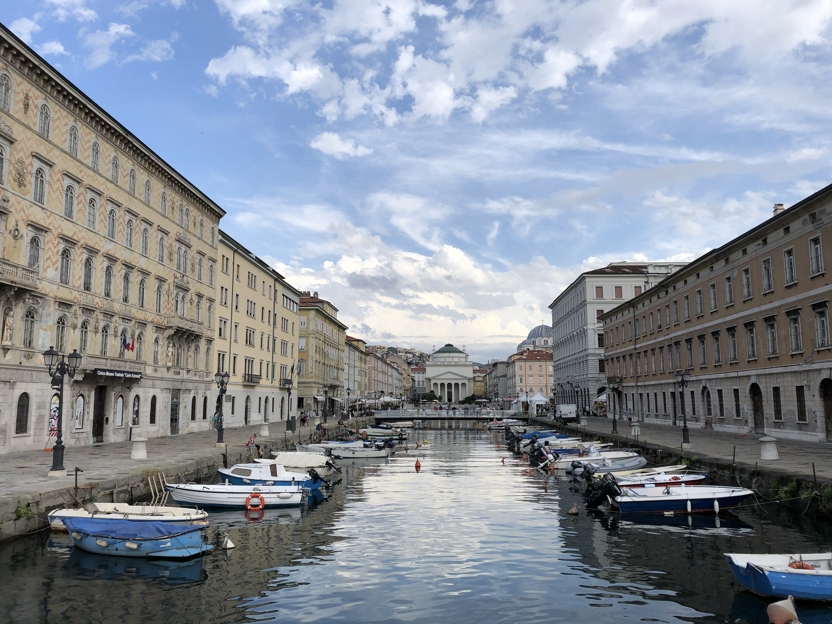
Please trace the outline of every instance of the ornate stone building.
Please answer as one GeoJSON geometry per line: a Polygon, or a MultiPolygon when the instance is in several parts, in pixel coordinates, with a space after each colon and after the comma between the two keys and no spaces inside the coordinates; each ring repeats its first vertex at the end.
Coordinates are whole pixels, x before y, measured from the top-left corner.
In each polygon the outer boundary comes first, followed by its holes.
{"type": "Polygon", "coordinates": [[[467,353],[451,345],[447,344],[434,352],[426,364],[426,384],[428,392],[433,391],[444,402],[456,403],[473,393],[473,363],[469,361],[467,353]]]}
{"type": "Polygon", "coordinates": [[[0,452],[43,448],[51,444],[49,415],[57,400],[41,356],[52,344],[63,355],[76,349],[84,356],[79,372],[65,384],[63,433],[66,446],[125,440],[132,435],[151,437],[208,428],[213,407],[212,383],[218,225],[224,211],[4,27],[0,26],[0,347],[0,452]]]}

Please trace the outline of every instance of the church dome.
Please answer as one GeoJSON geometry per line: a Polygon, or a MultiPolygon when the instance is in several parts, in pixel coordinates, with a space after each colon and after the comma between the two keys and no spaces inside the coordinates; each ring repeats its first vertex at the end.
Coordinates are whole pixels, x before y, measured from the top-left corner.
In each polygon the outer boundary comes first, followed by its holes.
{"type": "Polygon", "coordinates": [[[438,354],[443,353],[453,353],[464,354],[464,352],[457,348],[452,345],[453,344],[448,343],[443,347],[434,352],[438,354]]]}
{"type": "Polygon", "coordinates": [[[539,325],[531,330],[528,335],[526,340],[532,340],[540,338],[551,338],[553,335],[553,331],[552,327],[545,325],[539,325]]]}

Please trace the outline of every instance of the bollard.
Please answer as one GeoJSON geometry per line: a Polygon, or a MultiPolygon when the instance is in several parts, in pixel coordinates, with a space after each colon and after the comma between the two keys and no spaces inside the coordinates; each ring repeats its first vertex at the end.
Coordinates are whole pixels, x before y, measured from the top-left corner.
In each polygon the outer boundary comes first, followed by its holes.
{"type": "Polygon", "coordinates": [[[132,441],[131,460],[147,460],[147,445],[146,447],[147,438],[135,437],[132,441]]]}
{"type": "Polygon", "coordinates": [[[779,460],[779,455],[776,446],[776,438],[768,436],[760,437],[761,449],[761,460],[779,460]]]}
{"type": "Polygon", "coordinates": [[[267,423],[263,423],[260,428],[259,435],[260,437],[268,439],[270,437],[269,432],[269,426],[267,423]]]}

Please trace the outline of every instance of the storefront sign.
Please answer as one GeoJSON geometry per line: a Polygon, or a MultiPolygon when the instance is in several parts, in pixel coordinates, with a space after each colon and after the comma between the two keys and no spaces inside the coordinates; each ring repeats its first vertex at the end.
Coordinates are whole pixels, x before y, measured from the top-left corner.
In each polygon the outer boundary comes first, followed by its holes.
{"type": "Polygon", "coordinates": [[[114,378],[131,379],[138,380],[142,378],[142,373],[138,372],[123,371],[111,369],[105,369],[95,368],[94,372],[97,376],[114,378]]]}

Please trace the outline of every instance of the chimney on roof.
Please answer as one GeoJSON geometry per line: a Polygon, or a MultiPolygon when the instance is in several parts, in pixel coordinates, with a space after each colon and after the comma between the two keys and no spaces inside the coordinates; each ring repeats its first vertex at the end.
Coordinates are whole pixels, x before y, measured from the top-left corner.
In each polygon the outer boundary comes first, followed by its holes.
{"type": "Polygon", "coordinates": [[[773,211],[773,215],[775,216],[785,211],[784,204],[780,203],[776,204],[774,204],[773,211]]]}
{"type": "Polygon", "coordinates": [[[313,291],[315,292],[313,294],[314,298],[318,298],[318,291],[313,291]]]}

